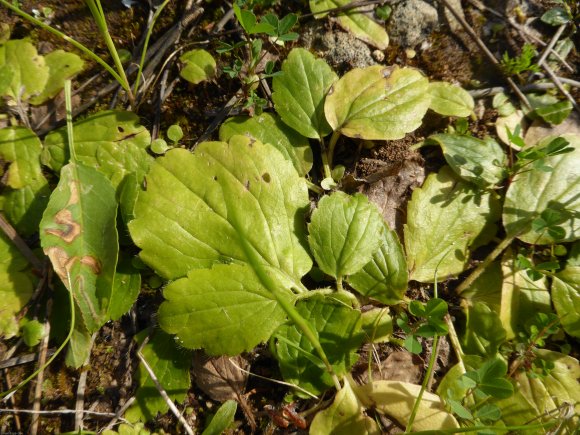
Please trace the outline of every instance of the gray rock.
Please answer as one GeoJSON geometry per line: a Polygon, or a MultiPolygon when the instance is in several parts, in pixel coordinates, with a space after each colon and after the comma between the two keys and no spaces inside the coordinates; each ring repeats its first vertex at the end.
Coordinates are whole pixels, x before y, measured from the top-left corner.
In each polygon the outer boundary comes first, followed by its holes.
{"type": "Polygon", "coordinates": [[[396,44],[403,48],[412,48],[424,41],[437,27],[439,23],[439,19],[437,9],[427,2],[420,0],[404,0],[393,6],[393,12],[387,24],[387,30],[392,44],[396,44]]]}

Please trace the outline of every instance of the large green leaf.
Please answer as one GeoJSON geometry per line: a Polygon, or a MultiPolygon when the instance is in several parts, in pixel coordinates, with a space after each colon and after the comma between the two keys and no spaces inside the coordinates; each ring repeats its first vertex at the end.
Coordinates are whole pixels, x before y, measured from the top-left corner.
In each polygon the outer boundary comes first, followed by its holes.
{"type": "Polygon", "coordinates": [[[50,190],[41,168],[40,163],[41,143],[37,136],[29,129],[22,127],[9,127],[0,130],[0,159],[10,163],[4,175],[7,187],[1,192],[4,198],[2,207],[10,221],[22,235],[28,235],[38,231],[38,226],[50,194],[50,190]]]}
{"type": "Polygon", "coordinates": [[[272,145],[282,153],[287,160],[291,161],[299,175],[304,176],[309,172],[312,167],[313,161],[312,151],[310,147],[308,139],[283,123],[277,115],[268,113],[261,113],[263,114],[251,117],[247,116],[237,116],[226,120],[221,126],[219,130],[219,137],[221,141],[227,142],[233,135],[244,135],[272,145]]]}
{"type": "Polygon", "coordinates": [[[188,348],[204,348],[208,354],[216,355],[221,354],[236,355],[244,351],[249,351],[258,344],[268,339],[275,329],[286,320],[286,314],[278,302],[277,296],[289,302],[293,301],[294,297],[288,286],[279,290],[277,295],[264,288],[250,266],[246,265],[232,264],[228,265],[217,265],[210,269],[193,270],[184,278],[172,282],[163,290],[166,301],[162,303],[159,312],[159,323],[164,330],[177,336],[180,344],[188,348]]]}
{"type": "Polygon", "coordinates": [[[480,191],[471,185],[458,179],[449,167],[444,167],[439,173],[430,175],[422,187],[414,191],[407,212],[408,220],[404,229],[407,258],[411,279],[423,282],[434,282],[436,272],[439,280],[461,273],[468,263],[470,247],[485,243],[494,236],[496,229],[494,224],[499,214],[499,205],[494,193],[480,191]]]}
{"type": "Polygon", "coordinates": [[[358,434],[377,435],[381,433],[378,424],[371,418],[364,415],[364,409],[354,392],[347,377],[342,388],[336,395],[333,402],[329,407],[322,411],[317,413],[312,422],[310,428],[310,434],[317,435],[327,434],[340,435],[349,435],[358,434]]]}
{"type": "Polygon", "coordinates": [[[67,288],[72,293],[89,332],[97,331],[107,320],[110,305],[116,303],[111,299],[118,252],[118,240],[116,228],[116,216],[117,206],[114,189],[109,181],[94,169],[73,162],[62,168],[59,184],[53,192],[40,224],[40,234],[42,247],[51,261],[55,271],[67,288]]]}
{"type": "MultiPolygon", "coordinates": [[[[369,16],[354,9],[338,14],[338,18],[339,25],[359,39],[382,50],[387,48],[389,41],[388,35],[384,27],[370,18],[369,16]]],[[[345,6],[353,2],[350,0],[309,0],[311,12],[317,13],[316,18],[321,18],[327,15],[326,13],[318,13],[327,10],[345,6]]]]}
{"type": "MultiPolygon", "coordinates": [[[[351,308],[341,299],[319,295],[315,295],[296,304],[296,309],[299,314],[310,322],[317,334],[321,345],[336,375],[343,376],[347,373],[358,358],[357,350],[363,342],[364,336],[361,327],[361,312],[351,308]]],[[[319,358],[312,344],[297,326],[293,324],[287,324],[281,326],[273,335],[275,349],[281,372],[285,380],[301,387],[314,394],[318,394],[333,386],[333,381],[324,364],[319,358]]]]}
{"type": "Polygon", "coordinates": [[[503,327],[498,313],[490,308],[486,303],[482,302],[464,303],[462,305],[465,315],[465,325],[461,339],[462,348],[465,353],[475,355],[487,356],[491,357],[496,355],[500,345],[506,341],[506,332],[503,327]]]}
{"type": "Polygon", "coordinates": [[[350,71],[334,84],[328,93],[324,107],[326,118],[332,129],[346,136],[372,140],[386,140],[399,139],[420,126],[431,100],[428,90],[428,80],[421,72],[412,68],[386,67],[377,65],[361,69],[357,68],[350,71]]]}
{"type": "Polygon", "coordinates": [[[368,201],[367,197],[361,194],[349,195],[339,191],[324,197],[319,201],[317,209],[313,212],[309,228],[309,241],[311,249],[320,269],[327,274],[339,279],[357,272],[372,260],[372,256],[382,241],[382,233],[385,229],[382,217],[376,206],[368,201]]]}
{"type": "Polygon", "coordinates": [[[16,316],[31,298],[34,290],[36,279],[27,261],[14,245],[7,238],[2,231],[0,234],[0,299],[2,302],[0,312],[0,337],[7,339],[16,335],[19,329],[18,320],[16,316]]]}
{"type": "Polygon", "coordinates": [[[454,134],[437,134],[429,137],[428,143],[435,143],[441,146],[445,158],[447,162],[456,173],[463,179],[471,182],[481,187],[485,187],[500,183],[506,175],[505,167],[506,157],[501,147],[493,139],[489,138],[482,140],[471,136],[454,134]]]}
{"type": "Polygon", "coordinates": [[[370,262],[365,265],[360,271],[352,275],[347,278],[348,283],[357,291],[363,295],[377,300],[386,304],[396,304],[401,301],[407,288],[408,274],[406,260],[404,254],[403,249],[395,232],[389,229],[386,223],[383,223],[384,229],[380,238],[380,246],[374,253],[370,262]]]}
{"type": "Polygon", "coordinates": [[[274,77],[272,98],[277,112],[285,123],[304,136],[315,139],[328,135],[332,130],[325,118],[324,109],[325,98],[331,86],[338,78],[324,60],[318,59],[307,50],[300,48],[294,48],[282,65],[282,75],[274,77]]]}
{"type": "Polygon", "coordinates": [[[562,326],[567,333],[574,337],[580,337],[580,267],[568,264],[566,268],[558,273],[553,277],[551,297],[562,326]]]}
{"type": "MultiPolygon", "coordinates": [[[[503,222],[508,234],[517,236],[521,240],[527,243],[544,245],[567,241],[573,241],[580,238],[580,220],[578,216],[580,212],[580,135],[568,134],[562,136],[574,150],[568,153],[547,157],[543,161],[543,165],[552,168],[551,172],[546,172],[534,166],[526,168],[514,176],[507,192],[503,210],[503,222]],[[561,215],[562,219],[558,226],[563,229],[562,237],[556,240],[549,231],[543,230],[536,232],[531,224],[536,219],[547,209],[554,210],[561,215]]],[[[553,138],[549,138],[536,145],[539,149],[550,143],[553,138]]]]}
{"type": "Polygon", "coordinates": [[[140,193],[135,209],[136,218],[128,225],[133,239],[141,249],[140,257],[160,275],[168,279],[184,278],[191,269],[208,268],[218,263],[250,263],[244,246],[248,244],[258,257],[261,264],[280,270],[300,286],[299,280],[311,267],[312,262],[305,248],[304,213],[309,204],[308,194],[305,180],[299,177],[292,165],[272,146],[240,136],[234,136],[229,143],[209,142],[199,144],[194,153],[181,149],[173,149],[154,163],[147,177],[147,190],[140,193]]]}
{"type": "MultiPolygon", "coordinates": [[[[154,373],[157,379],[168,395],[170,399],[179,403],[184,400],[190,387],[190,377],[189,370],[191,362],[191,354],[179,348],[173,339],[161,331],[155,331],[153,336],[141,351],[143,357],[154,373]]],[[[149,373],[141,362],[137,374],[139,385],[135,396],[137,401],[125,412],[125,418],[131,422],[153,420],[158,414],[167,412],[169,407],[166,401],[159,393],[156,386],[149,373]]],[[[137,342],[142,342],[145,337],[146,333],[141,333],[137,338],[137,342]]]]}
{"type": "Polygon", "coordinates": [[[430,109],[442,115],[446,116],[467,117],[473,112],[474,106],[474,101],[470,94],[462,88],[447,82],[431,82],[429,85],[429,92],[431,96],[431,100],[430,109]]]}
{"type": "Polygon", "coordinates": [[[45,87],[49,76],[49,68],[46,64],[44,57],[38,54],[36,48],[26,39],[19,40],[13,39],[0,44],[0,68],[8,68],[11,72],[11,81],[8,87],[3,89],[3,95],[7,96],[16,101],[26,100],[35,95],[40,94],[45,87]]]}
{"type": "MultiPolygon", "coordinates": [[[[153,159],[148,154],[146,150],[150,143],[150,135],[147,129],[140,125],[138,116],[131,112],[117,111],[102,111],[75,123],[74,128],[75,149],[77,157],[79,163],[92,167],[105,175],[117,190],[126,176],[132,173],[137,174],[137,181],[141,182],[153,159]]],[[[66,127],[52,132],[45,139],[45,146],[42,153],[42,163],[57,171],[68,161],[69,157],[67,143],[66,127]]]]}
{"type": "Polygon", "coordinates": [[[45,62],[49,72],[48,79],[45,86],[40,94],[30,99],[31,104],[41,104],[57,95],[63,89],[65,80],[71,78],[83,70],[84,61],[78,55],[61,50],[57,50],[50,53],[45,56],[45,62]]]}

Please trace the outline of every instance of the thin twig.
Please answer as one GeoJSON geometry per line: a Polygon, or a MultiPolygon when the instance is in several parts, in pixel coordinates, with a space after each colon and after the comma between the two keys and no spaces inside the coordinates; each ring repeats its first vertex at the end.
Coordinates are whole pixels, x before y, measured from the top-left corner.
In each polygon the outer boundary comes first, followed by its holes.
{"type": "MultiPolygon", "coordinates": [[[[50,322],[44,322],[45,334],[43,338],[42,337],[38,361],[38,366],[41,367],[45,364],[47,357],[47,353],[50,331],[50,322]]],[[[33,407],[33,411],[40,411],[44,377],[44,370],[41,370],[38,374],[36,381],[33,407]]],[[[30,435],[36,435],[38,432],[38,428],[40,421],[39,415],[38,414],[33,417],[30,429],[30,435]]],[[[50,315],[51,303],[47,303],[46,311],[47,319],[50,315]]]]}
{"type": "MultiPolygon", "coordinates": [[[[78,411],[71,409],[47,410],[34,411],[32,410],[19,409],[0,408],[0,413],[28,414],[49,415],[70,414],[74,414],[78,411]]],[[[83,413],[90,416],[111,418],[116,416],[114,413],[101,412],[91,411],[83,411],[83,413]]]]}
{"type": "Polygon", "coordinates": [[[136,397],[132,396],[117,410],[112,419],[107,425],[104,429],[103,431],[112,429],[117,422],[121,419],[121,417],[125,412],[133,403],[136,399],[136,397]]]}
{"type": "Polygon", "coordinates": [[[545,61],[550,53],[552,52],[555,45],[566,27],[566,24],[561,24],[563,25],[560,25],[550,41],[544,50],[537,63],[541,66],[545,61]]]}
{"type": "Polygon", "coordinates": [[[179,421],[183,426],[188,435],[194,435],[194,431],[177,408],[157,378],[154,372],[140,351],[138,351],[137,355],[146,370],[154,383],[159,393],[165,401],[174,415],[179,421]]]}
{"type": "MultiPolygon", "coordinates": [[[[75,410],[77,411],[75,415],[75,422],[74,431],[81,431],[83,428],[84,406],[85,393],[87,376],[88,376],[88,370],[82,370],[79,379],[76,393],[76,397],[75,410]]],[[[83,364],[83,368],[89,365],[91,354],[91,350],[96,336],[96,332],[91,335],[89,346],[89,351],[86,359],[83,364]]]]}
{"type": "MultiPolygon", "coordinates": [[[[20,432],[21,430],[21,424],[19,416],[16,413],[14,416],[15,424],[17,431],[20,432]]],[[[5,379],[7,388],[10,389],[12,388],[12,383],[8,372],[6,372],[5,375],[5,379]]],[[[10,403],[13,407],[17,406],[16,402],[14,397],[10,397],[9,401],[10,403]]]]}
{"type": "MultiPolygon", "coordinates": [[[[508,88],[499,86],[489,88],[473,90],[467,92],[474,98],[482,98],[495,95],[503,92],[504,93],[508,92],[508,88]]],[[[556,82],[548,82],[544,83],[535,83],[524,86],[520,89],[524,92],[545,91],[557,87],[556,82]]],[[[580,87],[580,82],[571,79],[560,77],[556,77],[561,83],[570,85],[576,87],[580,87]]]]}
{"type": "Polygon", "coordinates": [[[40,270],[44,268],[43,264],[18,234],[14,228],[7,220],[2,212],[0,212],[0,228],[6,235],[10,240],[18,249],[21,253],[29,262],[35,269],[40,270]]]}
{"type": "Polygon", "coordinates": [[[546,72],[550,78],[554,83],[558,89],[571,103],[578,113],[580,113],[580,107],[576,101],[572,96],[563,86],[561,82],[552,69],[548,65],[545,61],[542,65],[542,67],[546,72]]]}

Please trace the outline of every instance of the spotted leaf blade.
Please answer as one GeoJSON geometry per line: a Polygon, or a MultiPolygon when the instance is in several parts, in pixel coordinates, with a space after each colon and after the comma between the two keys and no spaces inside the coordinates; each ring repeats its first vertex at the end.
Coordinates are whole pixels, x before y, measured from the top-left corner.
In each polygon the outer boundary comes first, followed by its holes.
{"type": "Polygon", "coordinates": [[[62,168],[60,181],[51,196],[40,225],[41,244],[45,253],[50,259],[54,269],[74,298],[89,332],[95,332],[107,321],[112,292],[118,253],[118,237],[116,227],[117,204],[115,198],[115,191],[108,179],[94,169],[80,164],[71,163],[62,168]]]}

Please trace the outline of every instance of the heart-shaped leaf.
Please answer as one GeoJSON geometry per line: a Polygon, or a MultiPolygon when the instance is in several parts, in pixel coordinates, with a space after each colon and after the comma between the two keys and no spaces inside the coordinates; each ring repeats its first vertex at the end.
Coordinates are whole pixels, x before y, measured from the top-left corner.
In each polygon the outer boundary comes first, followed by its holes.
{"type": "Polygon", "coordinates": [[[273,78],[273,91],[272,98],[276,109],[284,122],[302,135],[309,138],[318,139],[328,135],[332,130],[326,120],[324,112],[324,104],[325,98],[332,84],[337,80],[337,76],[323,59],[318,59],[307,50],[300,48],[294,48],[282,65],[283,74],[273,78]]]}
{"type": "Polygon", "coordinates": [[[336,192],[331,195],[323,197],[319,202],[317,209],[312,214],[311,222],[309,226],[309,241],[312,252],[321,270],[337,279],[341,279],[345,276],[358,272],[364,266],[371,261],[373,253],[377,250],[381,242],[381,236],[384,229],[384,222],[380,213],[375,205],[369,202],[367,197],[361,194],[357,194],[353,196],[340,192],[336,192]]]}
{"type": "Polygon", "coordinates": [[[371,140],[386,140],[399,139],[420,126],[431,100],[428,90],[428,80],[417,70],[412,68],[386,67],[377,65],[361,69],[357,68],[350,71],[334,84],[328,93],[324,107],[326,118],[332,129],[346,136],[371,140]]]}
{"type": "Polygon", "coordinates": [[[185,64],[180,73],[181,77],[193,84],[197,84],[210,79],[214,77],[216,73],[216,64],[215,60],[211,54],[205,50],[201,49],[195,49],[182,54],[179,60],[185,64]]]}
{"type": "Polygon", "coordinates": [[[430,175],[422,187],[414,191],[407,210],[408,221],[404,228],[407,257],[411,279],[423,282],[434,282],[436,273],[440,280],[461,273],[465,268],[469,259],[469,248],[484,243],[492,238],[497,230],[494,224],[499,215],[499,206],[496,196],[488,192],[482,192],[457,178],[449,167],[444,167],[439,173],[430,175]]]}
{"type": "Polygon", "coordinates": [[[429,92],[431,96],[431,102],[429,108],[434,111],[444,116],[467,117],[473,112],[474,106],[474,101],[470,94],[462,88],[447,82],[431,82],[429,85],[429,92]]]}

